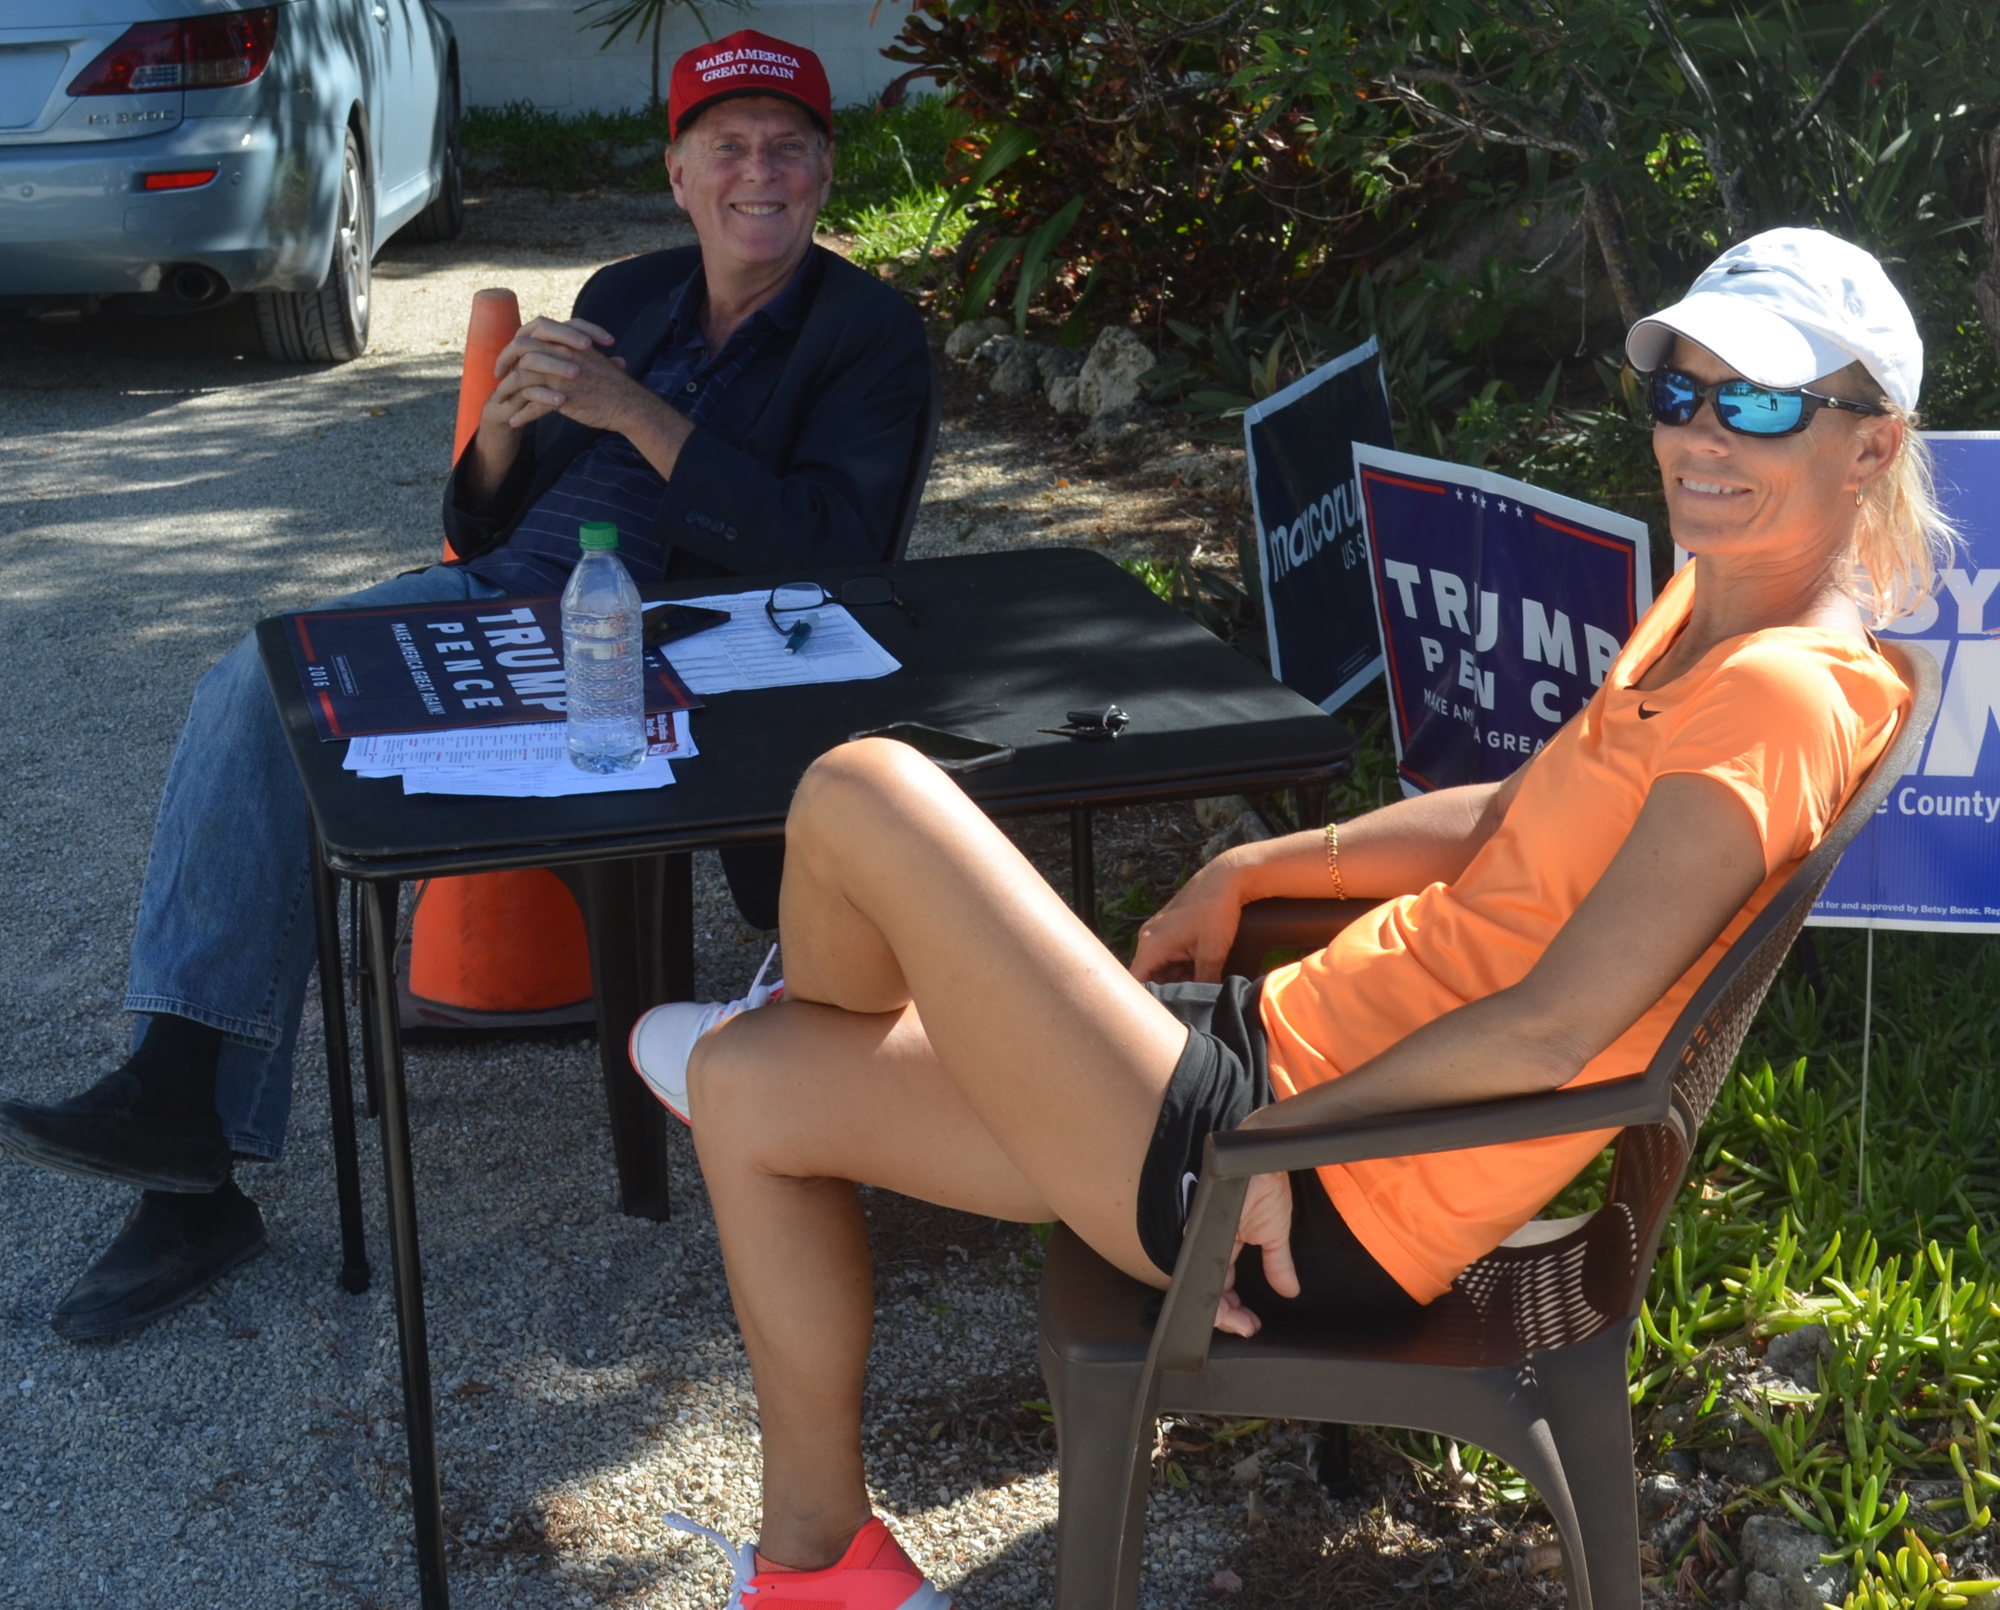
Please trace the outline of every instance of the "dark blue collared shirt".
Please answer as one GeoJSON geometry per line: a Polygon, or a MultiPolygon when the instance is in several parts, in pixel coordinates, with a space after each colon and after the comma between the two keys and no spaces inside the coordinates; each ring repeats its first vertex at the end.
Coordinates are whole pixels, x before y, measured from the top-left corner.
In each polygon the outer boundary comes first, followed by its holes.
{"type": "MultiPolygon", "coordinates": [[[[579,455],[531,508],[503,545],[469,562],[465,568],[512,595],[529,596],[560,593],[580,556],[579,529],[586,522],[613,522],[619,529],[619,556],[637,584],[663,580],[667,552],[652,530],[666,482],[625,437],[608,431],[579,455]]],[[[709,355],[700,320],[705,303],[705,275],[698,269],[677,293],[667,334],[642,383],[700,428],[712,415],[724,394],[776,331],[797,331],[804,318],[804,277],[810,254],[776,297],[738,326],[718,354],[709,355]]]]}

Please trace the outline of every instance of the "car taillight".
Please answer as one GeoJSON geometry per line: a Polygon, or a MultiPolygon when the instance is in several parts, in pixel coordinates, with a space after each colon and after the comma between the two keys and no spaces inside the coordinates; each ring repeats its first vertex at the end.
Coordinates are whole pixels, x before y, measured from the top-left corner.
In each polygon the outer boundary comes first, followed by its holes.
{"type": "Polygon", "coordinates": [[[252,81],[265,69],[275,44],[278,8],[265,8],[135,25],[104,51],[67,87],[69,96],[113,95],[236,86],[252,81]]]}

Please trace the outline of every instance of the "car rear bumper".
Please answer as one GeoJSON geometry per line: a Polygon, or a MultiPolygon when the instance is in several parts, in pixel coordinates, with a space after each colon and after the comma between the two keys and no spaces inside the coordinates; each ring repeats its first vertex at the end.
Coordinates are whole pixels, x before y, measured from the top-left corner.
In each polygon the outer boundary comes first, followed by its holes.
{"type": "Polygon", "coordinates": [[[324,175],[338,164],[326,155],[341,133],[318,125],[253,118],[190,118],[162,134],[112,142],[0,147],[0,299],[154,293],[177,267],[196,265],[218,273],[231,291],[312,289],[322,281],[330,260],[334,196],[324,175]],[[146,174],[216,168],[216,177],[196,189],[148,192],[143,186],[146,174]]]}

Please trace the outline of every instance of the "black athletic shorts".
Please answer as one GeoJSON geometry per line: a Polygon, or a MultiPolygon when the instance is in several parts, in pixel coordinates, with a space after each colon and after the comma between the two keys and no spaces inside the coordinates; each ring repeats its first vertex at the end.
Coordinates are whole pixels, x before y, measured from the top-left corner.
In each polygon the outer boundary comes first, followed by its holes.
{"type": "MultiPolygon", "coordinates": [[[[1189,1030],[1189,1040],[1171,1078],[1141,1174],[1136,1224],[1144,1251],[1163,1272],[1173,1273],[1202,1160],[1203,1144],[1209,1133],[1236,1128],[1251,1112],[1272,1102],[1265,1035],[1259,1011],[1261,981],[1232,976],[1217,984],[1184,983],[1146,986],[1189,1030]]],[[[1237,1262],[1235,1290],[1260,1317],[1314,1320],[1408,1318],[1421,1306],[1373,1259],[1347,1226],[1313,1170],[1290,1174],[1293,1202],[1291,1249],[1302,1292],[1297,1299],[1279,1297],[1264,1280],[1260,1250],[1247,1247],[1237,1262]]]]}

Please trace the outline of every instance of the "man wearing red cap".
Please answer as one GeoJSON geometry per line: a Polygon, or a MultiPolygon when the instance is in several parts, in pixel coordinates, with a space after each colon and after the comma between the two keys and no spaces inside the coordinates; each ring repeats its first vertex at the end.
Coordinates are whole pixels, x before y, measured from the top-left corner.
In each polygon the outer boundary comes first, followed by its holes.
{"type": "MultiPolygon", "coordinates": [[[[587,282],[568,320],[535,318],[500,357],[500,384],[445,491],[444,526],[460,562],[403,575],[343,602],[402,604],[559,593],[577,559],[583,521],[614,521],[623,560],[641,582],[754,573],[804,575],[884,558],[920,451],[931,375],[920,317],[903,297],[812,241],[832,179],[831,103],[825,72],[811,52],[747,30],[685,54],[671,78],[669,172],[699,244],[613,263],[587,282]]],[[[275,1160],[289,1123],[292,1050],[314,961],[304,799],[250,638],[202,678],[163,793],[132,946],[126,1007],[138,1016],[132,1055],[89,1088],[59,1103],[0,1100],[0,1151],[62,1173],[137,1187],[144,1193],[117,1236],[56,1307],[54,1328],[73,1341],[130,1331],[176,1309],[265,1246],[260,1212],[232,1180],[235,1159],[275,1160]]],[[[726,857],[739,904],[758,926],[775,926],[780,853],[750,849],[726,857]]]]}

